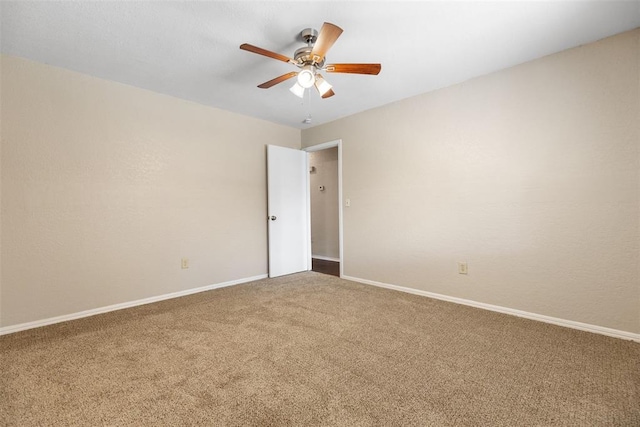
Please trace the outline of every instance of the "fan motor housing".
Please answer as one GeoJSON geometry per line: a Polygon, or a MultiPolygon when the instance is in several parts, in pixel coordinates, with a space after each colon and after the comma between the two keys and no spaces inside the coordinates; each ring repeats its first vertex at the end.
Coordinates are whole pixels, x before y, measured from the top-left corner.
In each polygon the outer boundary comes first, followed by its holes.
{"type": "Polygon", "coordinates": [[[313,46],[306,46],[301,48],[300,48],[295,51],[294,56],[295,61],[299,63],[299,66],[310,65],[314,65],[318,68],[322,68],[324,64],[324,59],[320,62],[314,62],[311,56],[311,51],[312,53],[313,46]]]}

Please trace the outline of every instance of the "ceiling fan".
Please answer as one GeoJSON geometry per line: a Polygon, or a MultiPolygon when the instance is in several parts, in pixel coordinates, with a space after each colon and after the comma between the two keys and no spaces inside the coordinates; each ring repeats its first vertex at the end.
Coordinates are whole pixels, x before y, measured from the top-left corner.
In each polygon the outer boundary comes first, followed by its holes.
{"type": "Polygon", "coordinates": [[[307,46],[297,49],[292,58],[245,43],[240,46],[241,49],[295,65],[301,71],[293,71],[282,75],[259,85],[259,88],[266,89],[297,76],[296,83],[289,89],[296,95],[302,98],[306,89],[315,86],[322,98],[329,98],[335,94],[331,86],[319,72],[361,74],[378,75],[381,69],[381,64],[347,63],[325,64],[325,55],[339,37],[343,31],[340,27],[325,21],[319,33],[310,27],[302,31],[301,35],[307,46]]]}

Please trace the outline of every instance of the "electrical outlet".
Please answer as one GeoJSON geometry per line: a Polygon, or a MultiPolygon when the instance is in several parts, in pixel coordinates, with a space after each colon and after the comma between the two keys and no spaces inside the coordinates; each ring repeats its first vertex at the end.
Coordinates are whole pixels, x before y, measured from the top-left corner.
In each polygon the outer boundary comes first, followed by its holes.
{"type": "Polygon", "coordinates": [[[184,269],[188,269],[189,267],[189,259],[187,258],[182,258],[181,261],[181,268],[184,269]]]}
{"type": "Polygon", "coordinates": [[[458,262],[458,273],[460,274],[467,275],[468,273],[468,266],[466,262],[458,262]]]}

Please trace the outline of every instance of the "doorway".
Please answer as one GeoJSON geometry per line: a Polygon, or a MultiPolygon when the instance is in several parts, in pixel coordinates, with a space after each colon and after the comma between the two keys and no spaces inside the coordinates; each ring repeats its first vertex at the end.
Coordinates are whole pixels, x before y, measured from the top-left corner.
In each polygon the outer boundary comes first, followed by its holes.
{"type": "Polygon", "coordinates": [[[309,181],[309,200],[311,247],[311,269],[317,272],[341,277],[343,269],[342,256],[342,213],[341,140],[331,142],[310,147],[305,149],[308,153],[309,181]]]}

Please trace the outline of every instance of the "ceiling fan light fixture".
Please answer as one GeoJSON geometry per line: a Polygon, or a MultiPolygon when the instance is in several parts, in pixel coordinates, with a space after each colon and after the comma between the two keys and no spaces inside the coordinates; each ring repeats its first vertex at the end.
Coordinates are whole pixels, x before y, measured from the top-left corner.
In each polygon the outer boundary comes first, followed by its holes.
{"type": "Polygon", "coordinates": [[[304,96],[305,88],[301,86],[297,81],[290,89],[291,92],[297,96],[301,98],[305,97],[304,96]]]}
{"type": "Polygon", "coordinates": [[[314,85],[315,79],[316,78],[315,73],[315,67],[311,65],[305,65],[302,69],[298,74],[297,78],[297,82],[301,87],[305,88],[309,88],[314,85]]]}
{"type": "Polygon", "coordinates": [[[293,58],[246,43],[240,44],[240,49],[290,64],[298,68],[298,70],[289,72],[258,85],[259,89],[268,89],[296,76],[296,82],[289,90],[304,100],[305,90],[315,86],[322,99],[330,98],[335,95],[331,85],[317,72],[359,74],[378,75],[381,70],[381,63],[337,63],[325,65],[326,54],[343,32],[341,28],[332,23],[324,22],[319,32],[311,28],[304,29],[301,34],[307,45],[296,50],[293,58]]]}
{"type": "Polygon", "coordinates": [[[327,82],[321,75],[316,75],[315,86],[321,96],[326,94],[328,91],[332,89],[332,85],[327,82]]]}

